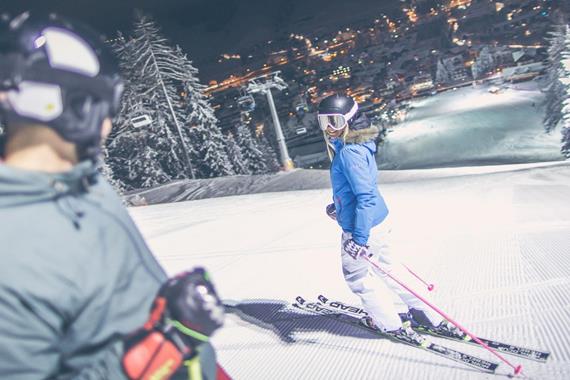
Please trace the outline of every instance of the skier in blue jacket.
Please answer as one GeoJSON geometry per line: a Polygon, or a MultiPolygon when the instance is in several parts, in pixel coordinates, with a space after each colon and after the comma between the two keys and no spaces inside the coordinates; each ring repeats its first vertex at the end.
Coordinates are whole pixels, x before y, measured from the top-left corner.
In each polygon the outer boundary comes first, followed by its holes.
{"type": "Polygon", "coordinates": [[[420,344],[426,344],[425,338],[415,332],[409,327],[409,323],[403,323],[393,299],[394,292],[417,315],[421,316],[422,322],[431,328],[452,330],[456,335],[461,333],[426,306],[423,302],[401,287],[376,268],[370,268],[368,262],[360,257],[365,256],[376,259],[384,270],[395,275],[407,284],[412,285],[414,281],[409,272],[400,264],[393,261],[390,256],[387,241],[392,230],[386,220],[389,212],[386,204],[377,187],[376,140],[379,134],[379,128],[371,124],[366,115],[358,110],[358,104],[351,97],[335,94],[323,99],[318,108],[318,123],[324,134],[331,163],[330,173],[334,202],[326,207],[326,213],[342,227],[341,246],[341,254],[343,274],[350,289],[359,296],[368,315],[363,321],[367,325],[393,335],[404,335],[420,344]]]}

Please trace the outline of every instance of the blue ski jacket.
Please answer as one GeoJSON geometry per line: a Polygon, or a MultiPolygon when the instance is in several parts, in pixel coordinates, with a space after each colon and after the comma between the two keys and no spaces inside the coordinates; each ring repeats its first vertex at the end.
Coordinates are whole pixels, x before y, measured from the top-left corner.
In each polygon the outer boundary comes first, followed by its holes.
{"type": "Polygon", "coordinates": [[[377,182],[377,165],[375,159],[376,148],[375,139],[380,131],[375,125],[368,128],[350,131],[345,139],[339,138],[331,139],[335,154],[331,164],[330,173],[333,192],[333,197],[337,215],[337,221],[344,231],[352,233],[353,240],[360,245],[366,245],[372,228],[382,222],[388,214],[388,208],[378,189],[377,182]]]}

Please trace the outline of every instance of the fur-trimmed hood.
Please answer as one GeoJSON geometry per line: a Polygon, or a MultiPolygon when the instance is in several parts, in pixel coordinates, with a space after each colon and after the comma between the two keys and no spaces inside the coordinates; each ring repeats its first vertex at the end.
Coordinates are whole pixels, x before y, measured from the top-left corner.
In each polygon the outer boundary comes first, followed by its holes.
{"type": "Polygon", "coordinates": [[[362,144],[368,142],[375,141],[379,134],[380,130],[378,126],[373,125],[368,117],[362,112],[358,112],[354,119],[349,122],[349,129],[347,134],[344,140],[346,144],[362,144]]]}
{"type": "Polygon", "coordinates": [[[350,130],[347,134],[345,139],[344,139],[347,144],[359,143],[363,143],[376,140],[379,135],[380,131],[379,127],[372,124],[369,128],[354,130],[350,130]]]}
{"type": "Polygon", "coordinates": [[[331,160],[335,152],[340,152],[345,147],[349,145],[354,144],[365,146],[373,155],[376,154],[377,149],[376,140],[380,132],[380,128],[373,125],[367,128],[354,130],[349,130],[346,136],[330,139],[326,149],[333,148],[329,153],[331,160]]]}
{"type": "Polygon", "coordinates": [[[323,133],[327,142],[327,151],[331,160],[335,153],[333,152],[340,152],[344,145],[355,144],[364,145],[373,155],[377,152],[376,140],[380,133],[380,127],[371,123],[364,113],[359,113],[352,122],[349,122],[349,128],[345,135],[329,139],[325,133],[323,133]]]}

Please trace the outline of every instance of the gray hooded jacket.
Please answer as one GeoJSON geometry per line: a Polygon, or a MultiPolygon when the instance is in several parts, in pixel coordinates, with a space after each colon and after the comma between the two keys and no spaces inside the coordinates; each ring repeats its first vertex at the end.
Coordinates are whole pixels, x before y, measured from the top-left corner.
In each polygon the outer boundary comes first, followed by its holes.
{"type": "Polygon", "coordinates": [[[120,362],[123,352],[123,346],[120,337],[143,325],[148,316],[151,303],[166,275],[150,252],[119,198],[105,180],[98,175],[94,166],[84,161],[68,173],[50,174],[19,170],[0,164],[0,379],[80,378],[85,379],[124,379],[120,362]]]}

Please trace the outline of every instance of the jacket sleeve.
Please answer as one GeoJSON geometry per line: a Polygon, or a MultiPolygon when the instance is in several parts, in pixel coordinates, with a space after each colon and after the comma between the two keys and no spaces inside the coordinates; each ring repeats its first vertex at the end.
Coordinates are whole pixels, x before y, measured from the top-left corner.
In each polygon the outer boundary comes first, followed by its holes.
{"type": "Polygon", "coordinates": [[[371,155],[364,149],[360,149],[356,146],[347,146],[341,152],[341,160],[343,171],[356,198],[356,203],[354,219],[354,228],[352,234],[353,240],[360,245],[365,245],[368,241],[370,230],[373,226],[374,210],[378,202],[378,197],[376,187],[376,178],[371,178],[370,171],[371,169],[369,160],[371,155]]]}
{"type": "Polygon", "coordinates": [[[98,361],[87,367],[82,368],[80,372],[71,379],[75,380],[98,380],[109,379],[128,380],[123,371],[121,362],[123,354],[123,344],[121,340],[106,349],[102,357],[98,361]]]}

